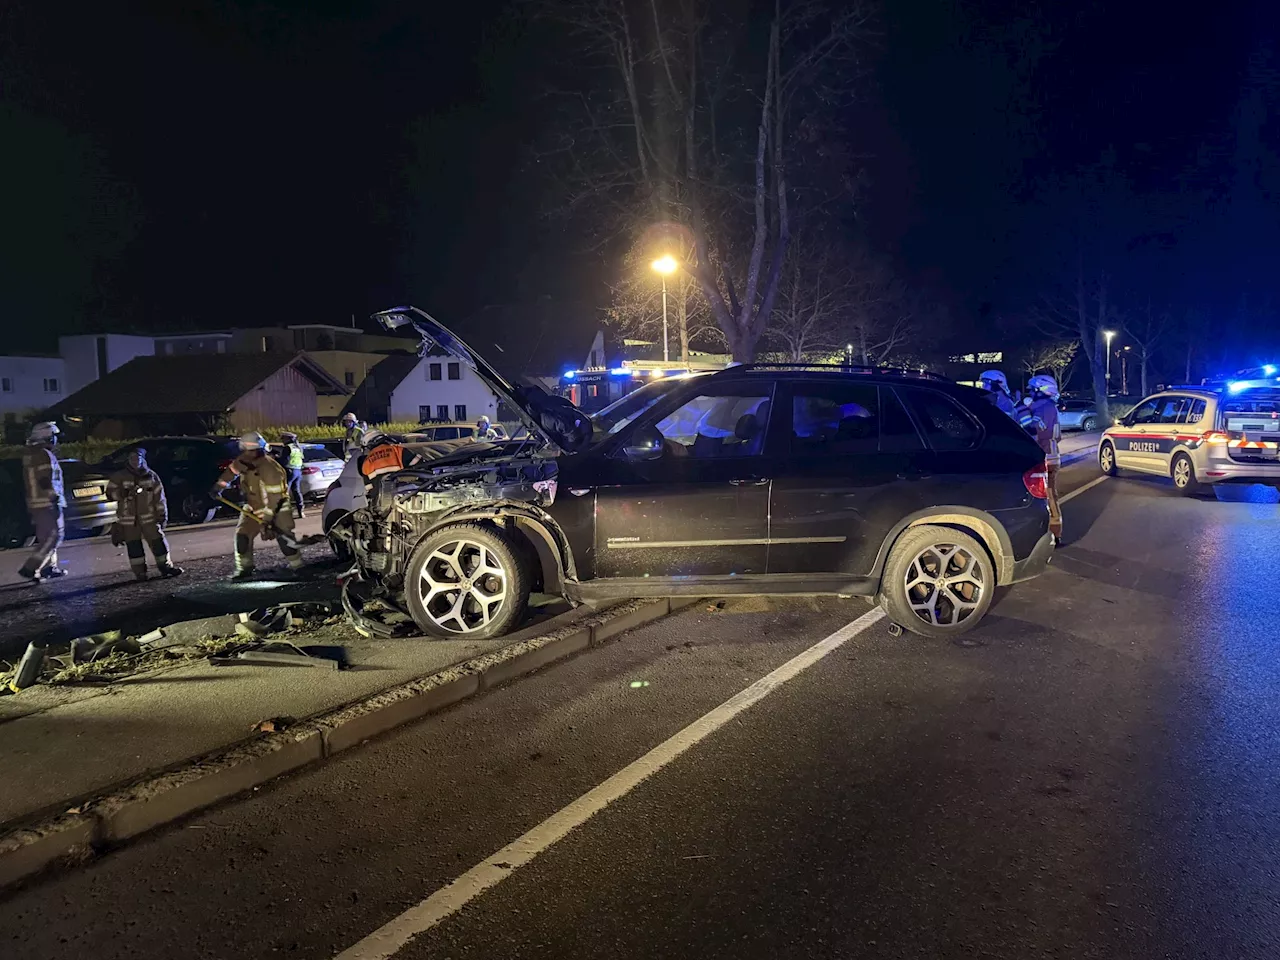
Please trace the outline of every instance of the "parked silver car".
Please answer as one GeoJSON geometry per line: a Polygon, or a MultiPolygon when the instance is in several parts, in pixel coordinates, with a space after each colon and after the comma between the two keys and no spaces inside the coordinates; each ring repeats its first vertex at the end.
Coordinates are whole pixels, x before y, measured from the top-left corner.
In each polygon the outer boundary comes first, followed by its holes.
{"type": "Polygon", "coordinates": [[[1076,399],[1064,399],[1059,402],[1059,425],[1064,430],[1081,430],[1085,432],[1097,431],[1101,425],[1095,404],[1092,400],[1076,399]]]}
{"type": "Polygon", "coordinates": [[[329,488],[341,475],[344,465],[343,459],[336,456],[322,444],[314,443],[302,444],[304,460],[301,482],[302,493],[305,500],[323,500],[329,488]]]}

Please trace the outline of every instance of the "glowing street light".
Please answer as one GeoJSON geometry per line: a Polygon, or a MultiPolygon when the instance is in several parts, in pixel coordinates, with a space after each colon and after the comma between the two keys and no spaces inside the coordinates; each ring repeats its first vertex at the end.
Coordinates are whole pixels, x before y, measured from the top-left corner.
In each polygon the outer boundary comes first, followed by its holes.
{"type": "Polygon", "coordinates": [[[668,329],[668,305],[667,276],[673,274],[678,268],[678,262],[670,255],[663,255],[652,262],[651,267],[662,276],[663,320],[663,357],[664,363],[669,362],[668,329]]]}

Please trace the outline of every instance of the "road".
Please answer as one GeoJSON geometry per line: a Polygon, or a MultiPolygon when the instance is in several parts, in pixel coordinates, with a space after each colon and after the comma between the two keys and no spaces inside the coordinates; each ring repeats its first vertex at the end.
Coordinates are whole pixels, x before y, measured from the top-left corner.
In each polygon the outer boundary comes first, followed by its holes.
{"type": "Polygon", "coordinates": [[[1275,492],[1180,500],[1166,480],[1098,477],[1087,461],[1064,471],[1066,542],[1046,576],[1008,591],[979,630],[954,644],[891,638],[864,602],[737,600],[715,611],[702,604],[508,687],[499,689],[79,867],[41,880],[0,902],[0,955],[11,958],[305,957],[310,958],[812,958],[1276,958],[1280,939],[1280,666],[1273,625],[1280,616],[1275,492]]]}
{"type": "MultiPolygon", "coordinates": [[[[228,556],[237,518],[233,517],[203,524],[175,526],[166,531],[173,559],[180,565],[199,559],[228,556]]],[[[129,570],[125,548],[113,546],[108,535],[98,537],[74,539],[65,542],[59,551],[60,564],[68,573],[70,578],[87,577],[129,570]]],[[[30,548],[3,551],[0,555],[6,561],[0,571],[0,586],[28,583],[17,575],[17,570],[30,548]]],[[[316,507],[309,511],[309,516],[298,522],[296,532],[299,537],[320,533],[320,509],[316,507]]],[[[148,551],[148,566],[154,569],[153,559],[148,551]]]]}

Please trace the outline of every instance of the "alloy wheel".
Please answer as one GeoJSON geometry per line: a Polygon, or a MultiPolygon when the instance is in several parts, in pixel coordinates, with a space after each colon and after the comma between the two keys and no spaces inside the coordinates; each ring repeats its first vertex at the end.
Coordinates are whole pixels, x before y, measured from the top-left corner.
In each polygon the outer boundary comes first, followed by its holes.
{"type": "Polygon", "coordinates": [[[933,544],[920,551],[907,567],[904,582],[908,606],[923,621],[933,626],[953,627],[962,623],[979,608],[985,586],[981,563],[965,548],[955,544],[933,544]]]}
{"type": "Polygon", "coordinates": [[[419,587],[423,607],[434,624],[444,631],[459,634],[472,633],[488,626],[500,610],[508,592],[508,574],[495,552],[486,545],[467,539],[460,539],[444,543],[430,554],[421,568],[419,587]]]}
{"type": "Polygon", "coordinates": [[[1173,473],[1173,479],[1176,486],[1180,488],[1186,488],[1191,481],[1191,463],[1183,457],[1174,462],[1173,473]]]}
{"type": "Polygon", "coordinates": [[[1101,470],[1105,473],[1110,473],[1113,468],[1114,455],[1110,447],[1108,446],[1103,448],[1100,454],[1100,462],[1101,470]]]}

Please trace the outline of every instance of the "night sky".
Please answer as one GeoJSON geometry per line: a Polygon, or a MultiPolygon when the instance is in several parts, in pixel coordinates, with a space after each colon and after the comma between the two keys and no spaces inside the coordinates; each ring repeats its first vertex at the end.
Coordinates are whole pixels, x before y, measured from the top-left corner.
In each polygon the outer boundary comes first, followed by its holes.
{"type": "MultiPolygon", "coordinates": [[[[293,322],[345,323],[393,302],[412,301],[448,320],[485,305],[545,293],[573,299],[601,299],[602,264],[542,213],[539,182],[526,159],[543,116],[544,38],[500,0],[442,6],[417,0],[287,0],[64,4],[51,0],[6,0],[0,8],[0,167],[4,212],[0,230],[0,310],[11,351],[51,348],[58,332],[154,330],[293,322]]],[[[1053,184],[1106,158],[1144,199],[1125,213],[1145,245],[1161,252],[1124,276],[1131,291],[1228,310],[1247,291],[1254,304],[1276,296],[1280,234],[1275,4],[1219,3],[1207,17],[1180,16],[1168,4],[885,0],[869,57],[868,89],[854,124],[865,169],[858,221],[916,284],[951,307],[959,330],[979,331],[1033,299],[1059,264],[1053,184]]]]}

